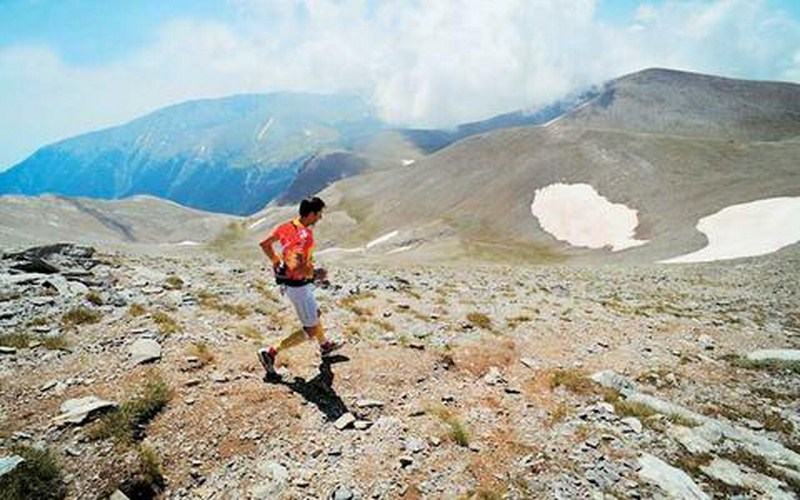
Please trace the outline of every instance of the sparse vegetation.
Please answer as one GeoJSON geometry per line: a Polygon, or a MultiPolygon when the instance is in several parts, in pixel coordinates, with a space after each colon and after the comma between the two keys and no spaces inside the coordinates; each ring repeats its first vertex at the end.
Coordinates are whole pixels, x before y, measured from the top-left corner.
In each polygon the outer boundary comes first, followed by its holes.
{"type": "Polygon", "coordinates": [[[562,387],[576,394],[588,394],[596,392],[597,384],[589,378],[584,371],[575,369],[558,369],[551,376],[549,384],[551,389],[562,387]]]}
{"type": "Polygon", "coordinates": [[[439,405],[427,408],[427,412],[435,416],[445,424],[448,426],[448,434],[451,439],[460,446],[465,447],[469,446],[470,437],[469,432],[466,427],[456,415],[451,411],[439,405]]]}
{"type": "Polygon", "coordinates": [[[485,314],[478,312],[472,312],[467,314],[467,319],[469,322],[477,327],[485,329],[491,329],[492,323],[490,318],[485,314]]]}
{"type": "Polygon", "coordinates": [[[162,491],[165,485],[165,481],[162,470],[161,462],[156,453],[153,449],[142,444],[138,449],[138,464],[136,472],[120,486],[120,490],[130,498],[154,498],[162,491]]]}
{"type": "Polygon", "coordinates": [[[518,326],[523,323],[531,321],[532,319],[529,315],[519,315],[517,316],[510,317],[506,320],[508,328],[514,328],[518,326]]]}
{"type": "Polygon", "coordinates": [[[128,315],[134,317],[138,317],[143,315],[147,312],[145,308],[142,304],[134,303],[129,306],[128,311],[128,315]]]}
{"type": "Polygon", "coordinates": [[[238,327],[238,332],[243,336],[249,339],[254,341],[259,342],[263,340],[263,334],[255,327],[251,325],[242,325],[238,327]]]}
{"type": "Polygon", "coordinates": [[[179,277],[174,275],[171,275],[166,278],[165,283],[165,288],[171,290],[178,290],[182,289],[184,285],[184,281],[179,277]]]}
{"type": "Polygon", "coordinates": [[[203,307],[219,311],[242,318],[249,316],[252,312],[250,308],[241,304],[231,304],[220,301],[219,297],[207,291],[201,291],[198,295],[199,304],[203,307]]]}
{"type": "Polygon", "coordinates": [[[99,322],[102,316],[100,312],[98,311],[81,306],[77,306],[67,311],[62,317],[62,323],[67,326],[87,324],[93,324],[99,322]]]}
{"type": "Polygon", "coordinates": [[[203,342],[194,342],[188,350],[190,354],[198,358],[201,367],[209,364],[213,362],[215,358],[214,354],[209,349],[207,344],[203,342]]]}
{"type": "Polygon", "coordinates": [[[773,372],[787,372],[795,374],[800,374],[800,361],[767,359],[768,360],[750,360],[745,357],[736,355],[729,355],[722,358],[728,361],[734,366],[741,368],[756,370],[765,370],[773,372]]]}
{"type": "Polygon", "coordinates": [[[12,333],[0,335],[0,346],[11,347],[20,349],[29,347],[34,343],[38,342],[47,349],[52,350],[65,349],[69,346],[66,338],[63,334],[53,335],[33,335],[26,332],[15,332],[12,333]]]}
{"type": "Polygon", "coordinates": [[[256,280],[251,283],[251,285],[254,289],[266,299],[271,302],[280,302],[279,297],[267,283],[262,280],[256,280]]]}
{"type": "Polygon", "coordinates": [[[92,290],[92,291],[87,292],[86,296],[85,297],[87,301],[96,306],[101,306],[103,303],[102,297],[100,295],[97,291],[92,290]]]}
{"type": "Polygon", "coordinates": [[[156,416],[166,405],[171,397],[171,389],[158,371],[150,371],[146,377],[142,385],[134,395],[126,401],[122,403],[117,411],[107,414],[90,430],[90,435],[96,439],[112,438],[119,443],[128,444],[143,437],[144,426],[156,416]]]}
{"type": "Polygon", "coordinates": [[[11,333],[0,335],[0,346],[15,348],[19,349],[23,348],[27,348],[30,344],[32,340],[31,335],[27,333],[23,332],[15,332],[11,333]]]}
{"type": "Polygon", "coordinates": [[[209,244],[209,248],[213,251],[224,253],[232,250],[235,245],[243,240],[247,234],[246,226],[244,222],[234,222],[229,223],[209,244]]]}
{"type": "Polygon", "coordinates": [[[152,318],[158,327],[160,332],[165,335],[176,333],[182,331],[182,329],[175,319],[163,311],[158,311],[152,314],[152,318]]]}
{"type": "Polygon", "coordinates": [[[15,470],[0,479],[0,499],[56,499],[65,498],[66,490],[62,480],[60,466],[55,456],[49,449],[18,445],[14,445],[10,450],[10,454],[22,457],[25,461],[17,466],[15,470]]]}

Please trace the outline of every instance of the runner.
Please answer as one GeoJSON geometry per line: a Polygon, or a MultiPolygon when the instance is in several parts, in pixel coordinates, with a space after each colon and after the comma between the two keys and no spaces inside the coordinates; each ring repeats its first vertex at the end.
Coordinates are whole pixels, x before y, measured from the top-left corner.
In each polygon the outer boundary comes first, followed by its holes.
{"type": "Polygon", "coordinates": [[[312,338],[318,342],[321,356],[327,356],[343,345],[326,339],[319,317],[319,312],[314,294],[315,283],[326,281],[328,272],[322,268],[314,269],[313,252],[314,242],[312,226],[322,219],[325,203],[318,197],[302,200],[299,207],[299,216],[274,228],[270,235],[259,244],[272,263],[276,281],[280,285],[282,293],[292,302],[303,329],[285,337],[279,344],[258,350],[258,357],[269,377],[279,376],[275,368],[275,361],[278,353],[312,338]],[[281,244],[280,257],[273,247],[276,242],[281,244]]]}

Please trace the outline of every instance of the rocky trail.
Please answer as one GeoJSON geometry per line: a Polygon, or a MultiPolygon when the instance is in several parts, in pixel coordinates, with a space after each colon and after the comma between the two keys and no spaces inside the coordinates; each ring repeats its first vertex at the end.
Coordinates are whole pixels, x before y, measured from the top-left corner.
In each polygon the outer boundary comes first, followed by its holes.
{"type": "Polygon", "coordinates": [[[56,245],[3,256],[0,273],[0,498],[10,498],[39,481],[48,495],[75,498],[701,498],[797,498],[800,489],[800,258],[792,253],[733,263],[676,266],[534,267],[331,267],[331,287],[316,291],[328,334],[348,343],[339,355],[323,360],[310,342],[278,356],[281,382],[266,382],[255,351],[299,327],[289,302],[282,298],[262,263],[231,261],[211,254],[164,258],[97,251],[86,247],[56,245]]]}

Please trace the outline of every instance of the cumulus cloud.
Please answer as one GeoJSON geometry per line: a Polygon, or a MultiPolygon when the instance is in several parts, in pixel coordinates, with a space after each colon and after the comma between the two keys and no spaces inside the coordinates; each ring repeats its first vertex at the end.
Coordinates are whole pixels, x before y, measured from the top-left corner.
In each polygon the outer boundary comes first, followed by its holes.
{"type": "Polygon", "coordinates": [[[800,76],[800,25],[760,0],[719,0],[708,2],[670,2],[640,7],[631,25],[604,24],[596,14],[597,0],[439,0],[435,2],[340,0],[231,0],[237,14],[231,24],[187,19],[162,25],[151,43],[110,64],[87,67],[67,65],[49,47],[0,47],[0,166],[20,160],[37,146],[67,136],[125,121],[161,106],[193,98],[279,90],[327,92],[357,92],[370,98],[383,118],[399,124],[444,127],[518,109],[545,104],[580,88],[650,66],[670,67],[738,77],[797,81],[800,76]]]}

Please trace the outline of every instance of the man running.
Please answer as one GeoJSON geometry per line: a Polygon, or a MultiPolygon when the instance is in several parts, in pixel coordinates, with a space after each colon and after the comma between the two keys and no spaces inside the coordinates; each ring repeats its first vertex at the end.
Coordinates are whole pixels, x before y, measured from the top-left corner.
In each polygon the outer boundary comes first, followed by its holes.
{"type": "Polygon", "coordinates": [[[265,349],[259,349],[258,356],[269,377],[279,376],[275,368],[275,360],[278,353],[312,338],[318,342],[321,355],[326,356],[340,348],[341,344],[326,339],[319,317],[319,312],[314,294],[314,283],[325,281],[327,277],[326,269],[315,269],[313,262],[314,237],[311,227],[322,219],[325,203],[318,196],[300,202],[298,217],[279,225],[259,244],[272,263],[277,283],[281,285],[281,290],[291,301],[302,324],[303,330],[297,331],[286,337],[278,344],[265,349]],[[276,253],[273,246],[277,241],[281,246],[281,257],[276,253]]]}

